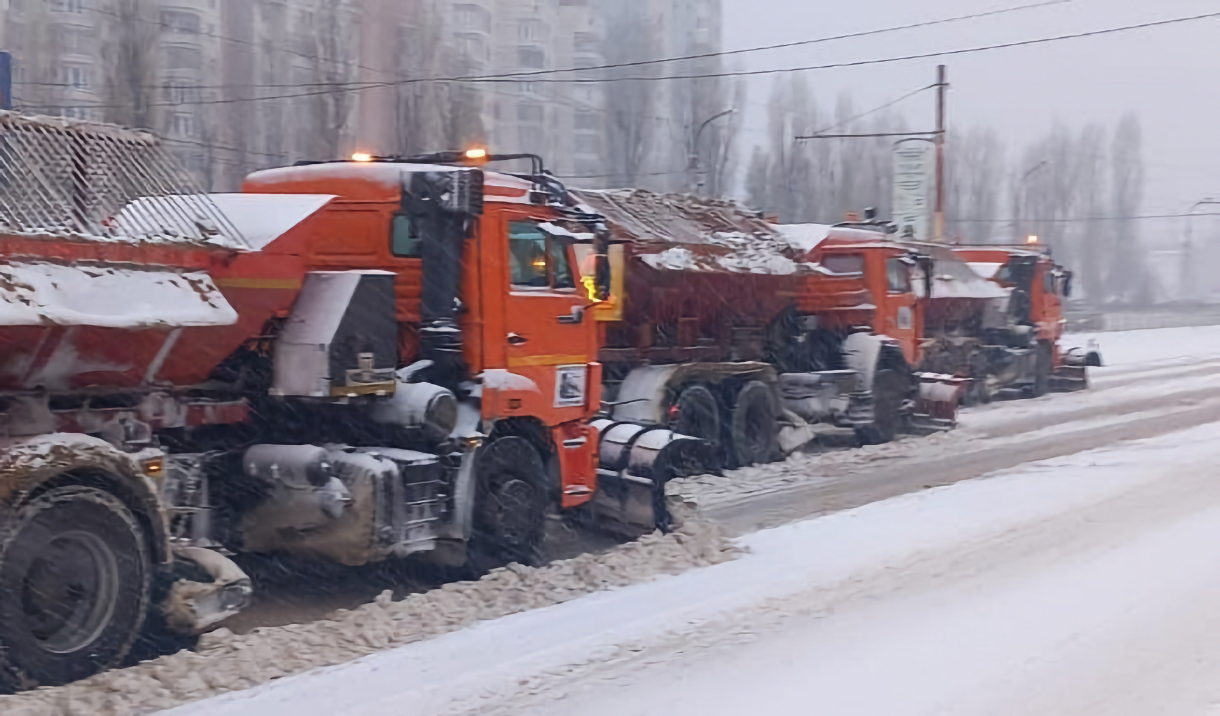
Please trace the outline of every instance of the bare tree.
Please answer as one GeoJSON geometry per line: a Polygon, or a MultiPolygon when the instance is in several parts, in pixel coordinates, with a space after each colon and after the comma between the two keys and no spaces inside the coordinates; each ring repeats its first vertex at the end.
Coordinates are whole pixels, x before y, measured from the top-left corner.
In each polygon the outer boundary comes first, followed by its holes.
{"type": "MultiPolygon", "coordinates": [[[[1106,191],[1107,177],[1106,131],[1101,125],[1091,124],[1082,129],[1074,159],[1078,166],[1078,216],[1091,219],[1103,216],[1107,211],[1106,191]]],[[[1071,255],[1077,260],[1075,264],[1081,275],[1081,284],[1086,294],[1095,300],[1104,299],[1106,295],[1105,257],[1111,248],[1112,236],[1105,224],[1094,221],[1084,221],[1069,225],[1073,248],[1071,255]]]]}
{"type": "MultiPolygon", "coordinates": [[[[1116,217],[1131,217],[1139,214],[1143,202],[1145,174],[1142,152],[1142,131],[1138,116],[1129,112],[1120,121],[1114,135],[1111,163],[1112,173],[1111,187],[1113,212],[1116,217]]],[[[1143,303],[1151,302],[1153,288],[1138,234],[1137,222],[1129,218],[1119,218],[1114,221],[1114,248],[1109,253],[1110,261],[1109,284],[1110,294],[1121,301],[1143,303]]]]}
{"type": "Polygon", "coordinates": [[[965,131],[952,131],[946,153],[947,171],[947,211],[953,236],[975,243],[987,243],[993,238],[1000,212],[1000,199],[1005,179],[1005,150],[993,128],[975,126],[965,131]]]}
{"type": "Polygon", "coordinates": [[[767,153],[761,146],[755,145],[752,153],[745,180],[746,200],[749,206],[762,210],[770,206],[769,185],[770,159],[767,153]]]}
{"type": "MultiPolygon", "coordinates": [[[[653,146],[656,130],[654,117],[657,100],[657,82],[646,79],[657,74],[656,65],[606,70],[606,78],[620,80],[605,83],[606,121],[608,165],[611,186],[639,186],[644,174],[648,155],[653,146]],[[637,81],[622,81],[624,77],[644,78],[637,81]]],[[[624,1],[614,3],[607,21],[606,35],[603,44],[603,56],[607,64],[613,65],[655,59],[656,29],[648,20],[642,3],[624,1]]]]}
{"type": "Polygon", "coordinates": [[[157,16],[158,4],[153,0],[114,0],[114,20],[107,23],[106,40],[103,51],[107,66],[105,114],[106,121],[133,127],[154,129],[153,103],[156,85],[158,61],[156,56],[159,31],[157,16]]]}
{"type": "Polygon", "coordinates": [[[314,84],[320,89],[326,89],[307,99],[312,120],[313,156],[338,159],[343,153],[344,144],[349,137],[351,118],[355,103],[353,94],[347,90],[358,78],[357,23],[351,8],[341,2],[321,2],[312,15],[313,25],[303,36],[310,47],[309,52],[301,54],[313,57],[314,84]]]}

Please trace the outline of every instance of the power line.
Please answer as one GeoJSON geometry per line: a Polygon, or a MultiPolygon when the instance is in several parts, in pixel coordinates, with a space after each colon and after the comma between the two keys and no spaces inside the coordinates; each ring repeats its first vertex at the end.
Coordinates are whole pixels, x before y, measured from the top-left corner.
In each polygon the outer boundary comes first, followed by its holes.
{"type": "MultiPolygon", "coordinates": [[[[1196,213],[1155,214],[1119,216],[1089,217],[1059,218],[1021,218],[1020,222],[1025,224],[1038,223],[1085,223],[1107,221],[1152,220],[1216,216],[1220,216],[1220,212],[1198,212],[1196,213]]],[[[949,219],[949,223],[1000,224],[1013,224],[1013,220],[1003,219],[949,219]]]]}
{"type": "MultiPolygon", "coordinates": [[[[936,83],[919,88],[901,96],[882,105],[853,116],[841,121],[834,125],[817,130],[812,133],[814,136],[823,135],[828,132],[843,128],[861,119],[889,108],[916,95],[933,88],[937,87],[936,83]]],[[[804,139],[807,137],[796,137],[795,139],[804,139]]]]}
{"type": "MultiPolygon", "coordinates": [[[[570,83],[581,84],[624,81],[658,81],[704,79],[753,76],[867,66],[971,54],[989,51],[1038,45],[1070,40],[1094,37],[1210,19],[1220,18],[1220,12],[1209,13],[1062,35],[957,49],[862,60],[784,68],[715,72],[657,77],[624,77],[593,79],[584,78],[562,79],[539,79],[530,81],[546,83],[570,83]]],[[[456,80],[457,81],[485,81],[481,79],[456,80]]]]}
{"type": "MultiPolygon", "coordinates": [[[[425,78],[411,81],[486,81],[500,79],[515,81],[527,81],[531,77],[578,72],[586,72],[639,67],[740,55],[867,37],[979,19],[1074,2],[1076,0],[1045,0],[1040,2],[913,23],[777,44],[665,58],[579,67],[559,68],[462,77],[443,77],[425,78]]],[[[376,87],[379,83],[333,82],[288,85],[284,84],[196,85],[192,89],[266,88],[342,86],[355,90],[376,87]]],[[[333,59],[299,53],[287,48],[278,48],[279,51],[313,60],[358,67],[383,74],[387,71],[333,59]]],[[[218,34],[199,32],[204,36],[247,46],[261,47],[258,43],[218,34]]],[[[177,29],[173,24],[140,19],[145,22],[165,28],[177,29]]],[[[91,8],[91,11],[119,18],[118,13],[91,8]]],[[[62,86],[54,83],[27,82],[22,84],[49,86],[62,86]]]]}
{"type": "Polygon", "coordinates": [[[506,76],[522,78],[572,72],[595,71],[647,66],[668,63],[717,58],[797,47],[836,41],[866,37],[977,19],[1057,5],[1070,3],[1075,0],[1046,0],[1046,1],[989,11],[876,29],[777,44],[725,51],[721,51],[659,59],[608,64],[588,67],[544,70],[511,74],[506,76]]]}
{"type": "MultiPolygon", "coordinates": [[[[1062,35],[957,49],[817,65],[742,71],[717,72],[655,77],[634,77],[551,79],[531,79],[530,82],[584,84],[631,81],[667,81],[751,76],[868,66],[937,58],[1030,46],[1108,35],[1211,19],[1220,18],[1220,12],[1209,13],[1062,35]]],[[[150,103],[149,107],[173,107],[195,105],[213,105],[314,97],[380,88],[397,87],[428,82],[445,82],[479,84],[514,83],[525,81],[518,75],[486,75],[480,76],[437,78],[409,78],[400,80],[352,85],[340,84],[323,89],[258,97],[172,102],[150,103]]],[[[117,105],[76,105],[89,108],[111,108],[117,105]]]]}

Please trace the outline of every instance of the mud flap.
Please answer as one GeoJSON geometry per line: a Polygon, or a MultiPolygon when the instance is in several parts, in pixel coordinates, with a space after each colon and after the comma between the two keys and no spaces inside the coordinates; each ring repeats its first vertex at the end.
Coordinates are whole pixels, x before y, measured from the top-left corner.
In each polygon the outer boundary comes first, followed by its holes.
{"type": "Polygon", "coordinates": [[[719,471],[714,446],[706,440],[678,434],[663,427],[617,422],[607,419],[593,422],[600,436],[598,486],[591,504],[592,511],[606,529],[634,536],[656,530],[667,531],[672,523],[665,496],[665,485],[671,479],[719,471]]]}
{"type": "Polygon", "coordinates": [[[1082,365],[1066,365],[1061,367],[1050,377],[1050,389],[1054,392],[1073,392],[1086,390],[1089,386],[1088,381],[1087,368],[1082,365]]]}
{"type": "Polygon", "coordinates": [[[941,374],[919,373],[915,375],[919,380],[919,397],[909,418],[909,425],[912,433],[923,435],[950,430],[956,427],[958,407],[970,384],[970,379],[941,374]]]}

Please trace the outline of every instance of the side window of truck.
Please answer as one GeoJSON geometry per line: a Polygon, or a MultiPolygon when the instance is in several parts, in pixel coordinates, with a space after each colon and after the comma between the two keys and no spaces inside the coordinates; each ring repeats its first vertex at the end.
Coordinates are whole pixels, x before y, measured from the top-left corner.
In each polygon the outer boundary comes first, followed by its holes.
{"type": "Polygon", "coordinates": [[[859,254],[831,254],[824,257],[822,261],[823,268],[833,274],[846,275],[859,275],[864,273],[865,264],[863,255],[859,254]]]}
{"type": "Polygon", "coordinates": [[[511,282],[514,287],[543,288],[575,288],[575,282],[565,246],[542,231],[534,221],[512,221],[509,225],[509,249],[511,282]]]}
{"type": "Polygon", "coordinates": [[[898,294],[912,293],[912,284],[910,270],[909,266],[901,259],[897,258],[891,258],[886,261],[887,272],[888,292],[898,294]]]}
{"type": "Polygon", "coordinates": [[[415,224],[410,217],[404,214],[397,214],[393,217],[391,229],[391,251],[393,256],[403,258],[422,258],[422,241],[415,224]]]}

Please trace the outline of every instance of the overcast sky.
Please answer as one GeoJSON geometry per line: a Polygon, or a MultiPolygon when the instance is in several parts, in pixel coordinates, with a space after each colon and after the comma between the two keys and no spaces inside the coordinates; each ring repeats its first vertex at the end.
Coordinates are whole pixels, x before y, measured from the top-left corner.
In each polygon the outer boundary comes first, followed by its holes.
{"type": "MultiPolygon", "coordinates": [[[[1096,120],[1112,128],[1124,111],[1137,110],[1143,123],[1148,181],[1145,213],[1182,212],[1201,197],[1220,194],[1220,20],[1211,19],[1114,35],[949,57],[951,126],[993,125],[1015,154],[1059,120],[1077,128],[1096,120]]],[[[1062,5],[929,28],[742,56],[748,70],[858,60],[1017,41],[1220,11],[1220,0],[1072,0],[1062,5]]],[[[1033,3],[1035,0],[725,0],[726,49],[737,49],[910,23],[1033,3]]],[[[807,73],[824,107],[832,104],[842,89],[851,89],[858,109],[868,109],[934,81],[937,59],[807,73]]],[[[752,80],[748,123],[742,149],[747,158],[753,145],[764,142],[765,105],[771,82],[766,77],[752,80]]],[[[900,105],[914,130],[934,125],[933,96],[929,91],[900,105]]],[[[1180,221],[1146,223],[1145,235],[1180,232],[1180,221]]]]}

